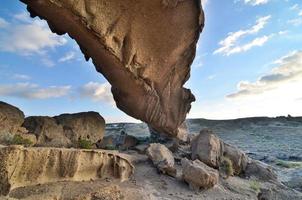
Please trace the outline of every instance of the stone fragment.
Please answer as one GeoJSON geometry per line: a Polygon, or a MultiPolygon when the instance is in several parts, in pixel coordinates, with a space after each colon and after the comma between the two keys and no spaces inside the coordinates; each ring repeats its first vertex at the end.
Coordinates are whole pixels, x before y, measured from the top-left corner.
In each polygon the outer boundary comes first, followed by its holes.
{"type": "Polygon", "coordinates": [[[197,190],[202,189],[206,189],[211,188],[217,184],[219,179],[219,175],[218,171],[210,167],[198,160],[192,161],[189,160],[185,158],[181,160],[183,178],[190,186],[193,189],[197,190]]]}
{"type": "Polygon", "coordinates": [[[176,176],[176,169],[174,166],[174,158],[172,152],[165,146],[161,144],[155,143],[151,144],[147,150],[147,154],[149,158],[158,169],[161,173],[167,174],[174,177],[176,176]]]}

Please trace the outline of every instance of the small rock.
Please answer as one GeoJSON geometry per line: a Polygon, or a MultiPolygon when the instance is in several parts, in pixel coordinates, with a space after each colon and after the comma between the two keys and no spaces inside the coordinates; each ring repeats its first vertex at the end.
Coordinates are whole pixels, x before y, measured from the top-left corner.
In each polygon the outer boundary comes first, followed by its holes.
{"type": "Polygon", "coordinates": [[[153,164],[158,168],[161,173],[167,174],[174,177],[176,176],[176,169],[174,166],[174,158],[172,152],[165,146],[161,144],[155,143],[151,144],[147,150],[147,154],[150,160],[152,160],[153,164]]]}
{"type": "Polygon", "coordinates": [[[218,183],[219,175],[218,171],[210,167],[198,160],[193,161],[187,160],[189,159],[183,158],[181,162],[183,170],[183,178],[190,186],[193,189],[199,190],[200,189],[207,189],[212,187],[218,183]]]}
{"type": "Polygon", "coordinates": [[[149,144],[141,144],[136,146],[135,145],[134,150],[135,150],[140,154],[145,154],[147,149],[149,146],[149,144]]]}

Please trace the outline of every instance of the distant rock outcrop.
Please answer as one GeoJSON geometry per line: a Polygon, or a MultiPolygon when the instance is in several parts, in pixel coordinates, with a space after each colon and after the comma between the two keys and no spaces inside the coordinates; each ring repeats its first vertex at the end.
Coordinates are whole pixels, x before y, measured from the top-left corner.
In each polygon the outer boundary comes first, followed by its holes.
{"type": "Polygon", "coordinates": [[[191,107],[190,103],[196,100],[190,90],[183,87],[190,75],[190,67],[195,56],[197,42],[204,23],[204,17],[200,0],[141,0],[137,1],[127,0],[120,1],[106,0],[96,0],[92,1],[86,0],[79,1],[69,0],[20,0],[25,3],[32,17],[38,16],[47,21],[51,30],[59,35],[68,33],[70,37],[75,39],[79,45],[87,60],[91,58],[98,72],[103,74],[112,86],[112,92],[118,108],[130,115],[147,123],[158,132],[177,137],[181,131],[177,130],[184,121],[191,107]]]}
{"type": "Polygon", "coordinates": [[[6,195],[14,188],[41,184],[62,181],[86,181],[103,178],[110,177],[119,179],[123,181],[127,180],[134,172],[134,166],[127,159],[126,155],[125,155],[110,151],[94,150],[60,149],[56,148],[24,148],[20,146],[13,146],[9,147],[0,147],[0,195],[6,195]]]}
{"type": "Polygon", "coordinates": [[[24,132],[24,130],[22,130],[21,126],[24,121],[24,114],[21,110],[16,107],[6,103],[0,101],[0,135],[9,133],[14,134],[22,132],[24,132]]]}
{"type": "Polygon", "coordinates": [[[78,147],[79,140],[85,140],[89,141],[94,144],[102,139],[104,135],[105,131],[105,121],[98,113],[94,112],[85,112],[83,113],[67,114],[63,114],[59,116],[54,117],[50,117],[34,116],[26,118],[23,126],[31,133],[36,135],[37,139],[37,146],[58,147],[78,147]]]}

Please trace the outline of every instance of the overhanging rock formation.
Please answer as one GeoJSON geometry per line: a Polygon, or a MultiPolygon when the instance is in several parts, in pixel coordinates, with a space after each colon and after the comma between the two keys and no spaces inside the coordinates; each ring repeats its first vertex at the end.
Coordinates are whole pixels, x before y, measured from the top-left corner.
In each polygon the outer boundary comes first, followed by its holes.
{"type": "Polygon", "coordinates": [[[200,0],[78,0],[20,0],[27,5],[32,17],[38,16],[47,21],[51,30],[59,35],[67,33],[77,41],[86,59],[92,58],[97,71],[103,74],[112,86],[112,92],[118,108],[131,116],[146,122],[156,131],[174,136],[178,136],[178,128],[184,121],[192,103],[195,99],[190,90],[182,87],[190,76],[190,67],[195,56],[196,44],[203,26],[204,18],[200,0]]]}

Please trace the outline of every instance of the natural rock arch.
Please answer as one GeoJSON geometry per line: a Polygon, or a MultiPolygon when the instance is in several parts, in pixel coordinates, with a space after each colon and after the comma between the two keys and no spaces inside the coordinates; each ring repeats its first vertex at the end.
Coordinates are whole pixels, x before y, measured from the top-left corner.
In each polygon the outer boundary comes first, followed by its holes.
{"type": "Polygon", "coordinates": [[[190,67],[195,57],[196,45],[204,23],[204,17],[200,0],[19,0],[25,3],[32,18],[37,16],[47,21],[51,30],[60,35],[68,33],[70,37],[76,40],[87,60],[91,58],[98,72],[102,73],[112,86],[112,92],[118,108],[129,115],[147,123],[158,132],[174,136],[179,135],[179,129],[186,117],[195,98],[191,91],[183,87],[190,75],[190,67]]]}

